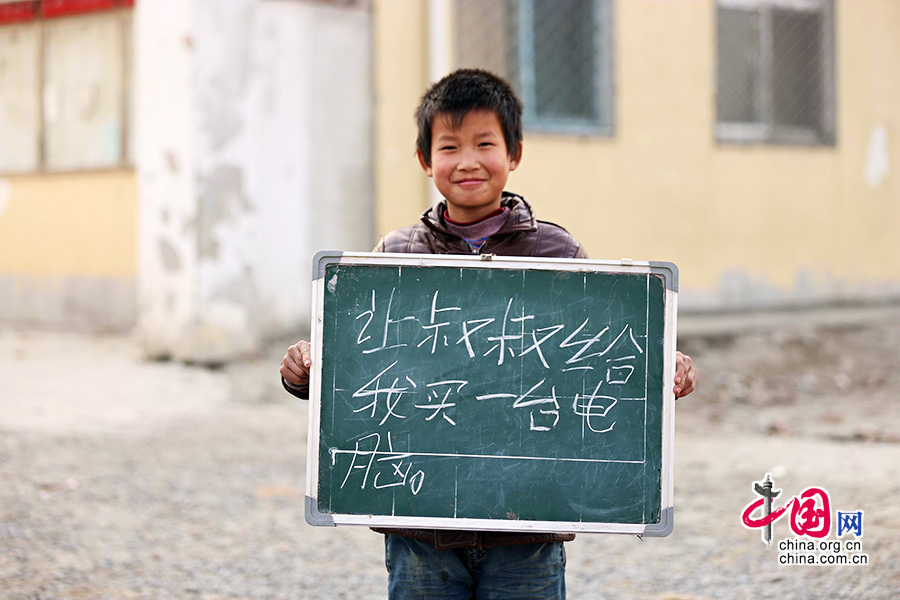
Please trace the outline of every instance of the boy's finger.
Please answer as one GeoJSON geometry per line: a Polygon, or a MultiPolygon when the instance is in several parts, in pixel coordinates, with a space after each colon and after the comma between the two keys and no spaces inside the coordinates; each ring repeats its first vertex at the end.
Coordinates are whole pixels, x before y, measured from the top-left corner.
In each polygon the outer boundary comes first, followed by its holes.
{"type": "Polygon", "coordinates": [[[309,356],[304,356],[304,352],[295,346],[291,346],[288,350],[284,357],[284,360],[289,362],[288,366],[302,376],[305,377],[309,374],[309,356]],[[306,359],[306,364],[304,364],[304,359],[306,359]]]}
{"type": "Polygon", "coordinates": [[[280,368],[280,373],[282,378],[289,383],[296,385],[302,385],[307,382],[308,378],[304,378],[299,376],[296,372],[291,370],[286,364],[282,364],[280,368]]]}
{"type": "Polygon", "coordinates": [[[692,364],[683,377],[676,377],[676,385],[674,390],[675,392],[676,398],[686,396],[694,391],[696,383],[696,375],[692,364]]]}
{"type": "Polygon", "coordinates": [[[308,379],[308,370],[300,366],[292,356],[288,353],[284,357],[281,370],[282,374],[287,380],[289,376],[304,382],[308,379]]]}
{"type": "Polygon", "coordinates": [[[289,348],[288,353],[298,365],[303,365],[307,370],[311,363],[309,344],[303,345],[299,344],[289,348]]]}

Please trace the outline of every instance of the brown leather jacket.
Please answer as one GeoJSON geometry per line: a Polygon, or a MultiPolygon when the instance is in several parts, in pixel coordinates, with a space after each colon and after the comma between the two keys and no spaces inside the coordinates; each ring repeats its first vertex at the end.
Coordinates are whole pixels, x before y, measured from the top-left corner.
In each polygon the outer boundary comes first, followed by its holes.
{"type": "MultiPolygon", "coordinates": [[[[501,205],[510,208],[511,214],[504,226],[486,241],[480,250],[480,254],[493,254],[504,256],[548,257],[559,258],[588,258],[580,243],[563,228],[551,223],[537,220],[529,203],[523,197],[504,191],[501,205]]],[[[376,252],[448,254],[473,254],[465,241],[445,228],[441,216],[447,208],[444,201],[423,212],[420,222],[394,231],[386,235],[375,248],[376,252]]]]}
{"type": "MultiPolygon", "coordinates": [[[[521,196],[504,191],[501,204],[510,208],[511,214],[504,226],[484,243],[479,253],[512,256],[566,258],[588,258],[581,244],[563,228],[552,223],[537,220],[529,203],[521,196]]],[[[422,213],[420,222],[388,233],[377,245],[374,252],[420,253],[425,254],[472,254],[470,247],[463,239],[446,229],[441,218],[447,203],[442,202],[422,213]]],[[[436,530],[403,528],[372,528],[376,532],[394,534],[434,543],[438,550],[457,548],[486,548],[515,544],[572,541],[575,534],[547,533],[436,530]]],[[[300,398],[308,398],[308,390],[293,389],[283,382],[286,390],[300,398]]]]}

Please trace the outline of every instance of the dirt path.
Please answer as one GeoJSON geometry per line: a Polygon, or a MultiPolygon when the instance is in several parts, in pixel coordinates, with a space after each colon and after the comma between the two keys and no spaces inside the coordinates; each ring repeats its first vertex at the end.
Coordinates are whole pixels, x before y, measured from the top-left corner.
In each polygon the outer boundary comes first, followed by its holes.
{"type": "MultiPolygon", "coordinates": [[[[2,331],[0,343],[0,598],[37,600],[46,598],[363,599],[386,596],[381,536],[360,528],[311,528],[303,519],[306,406],[280,390],[275,374],[281,351],[277,346],[264,358],[213,371],[166,363],[142,363],[128,338],[2,331]]],[[[679,404],[676,417],[675,532],[668,538],[639,540],[632,536],[583,535],[567,546],[569,597],[675,600],[717,598],[838,598],[895,599],[900,588],[900,514],[895,508],[900,489],[900,309],[838,311],[781,315],[684,319],[679,345],[700,365],[701,389],[679,404]],[[868,566],[779,566],[777,548],[765,549],[758,532],[740,526],[741,509],[754,498],[750,486],[770,471],[788,499],[811,485],[826,488],[835,510],[865,510],[862,549],[870,561],[868,566]]],[[[789,536],[784,519],[775,524],[776,541],[789,536]]]]}

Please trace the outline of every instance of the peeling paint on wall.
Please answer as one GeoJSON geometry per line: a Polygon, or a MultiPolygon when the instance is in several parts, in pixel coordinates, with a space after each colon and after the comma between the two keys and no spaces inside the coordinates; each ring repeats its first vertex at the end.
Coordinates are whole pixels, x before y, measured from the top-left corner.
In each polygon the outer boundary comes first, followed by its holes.
{"type": "Polygon", "coordinates": [[[205,124],[205,132],[212,151],[219,151],[240,134],[244,126],[239,114],[229,107],[227,102],[211,103],[207,109],[211,116],[205,124]]]}
{"type": "Polygon", "coordinates": [[[242,170],[238,167],[225,165],[216,167],[201,183],[200,206],[198,217],[198,234],[199,254],[201,258],[218,258],[219,246],[215,236],[215,228],[222,223],[229,223],[238,218],[241,213],[252,212],[253,206],[245,192],[242,170]]]}
{"type": "Polygon", "coordinates": [[[865,170],[865,179],[868,185],[874,189],[879,187],[889,173],[890,164],[888,146],[888,136],[887,131],[884,125],[880,124],[874,126],[870,135],[867,151],[865,170]]]}
{"type": "Polygon", "coordinates": [[[159,247],[164,267],[169,272],[181,270],[181,261],[177,251],[171,243],[164,239],[159,239],[159,247]]]}
{"type": "Polygon", "coordinates": [[[143,71],[144,93],[164,89],[167,93],[138,114],[146,134],[139,138],[142,221],[141,314],[139,328],[146,353],[197,362],[220,362],[255,350],[260,340],[309,327],[309,259],[320,246],[370,250],[372,189],[370,49],[371,13],[368,8],[324,7],[320,3],[198,0],[162,0],[144,4],[138,15],[138,61],[143,71]],[[169,12],[174,12],[186,31],[171,27],[169,12]],[[169,55],[171,65],[154,59],[161,51],[169,55]]]}
{"type": "Polygon", "coordinates": [[[177,174],[180,170],[180,164],[178,159],[175,153],[171,151],[166,152],[165,161],[168,168],[172,172],[177,174]]]}
{"type": "Polygon", "coordinates": [[[198,97],[199,115],[203,142],[208,150],[215,152],[221,151],[238,138],[245,127],[245,115],[241,109],[251,76],[254,39],[252,33],[257,8],[252,0],[243,0],[226,3],[204,2],[197,5],[201,15],[202,24],[199,34],[205,43],[197,46],[201,68],[198,72],[198,97]]]}

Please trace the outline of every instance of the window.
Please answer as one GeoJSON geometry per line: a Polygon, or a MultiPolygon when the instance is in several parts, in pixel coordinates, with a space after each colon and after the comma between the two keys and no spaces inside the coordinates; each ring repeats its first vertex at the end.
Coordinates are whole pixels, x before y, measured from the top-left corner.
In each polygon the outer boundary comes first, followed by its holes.
{"type": "Polygon", "coordinates": [[[830,145],[834,143],[835,120],[834,45],[834,10],[832,0],[717,0],[716,137],[720,142],[771,143],[806,145],[830,145]]]}
{"type": "Polygon", "coordinates": [[[38,168],[40,117],[39,105],[40,87],[38,76],[38,30],[33,25],[17,26],[0,27],[0,171],[28,171],[38,168]]]}
{"type": "MultiPolygon", "coordinates": [[[[62,171],[121,167],[132,163],[133,116],[130,81],[131,59],[131,10],[114,10],[69,16],[91,2],[57,0],[41,2],[17,2],[0,6],[0,172],[62,171]]],[[[92,3],[104,8],[115,7],[113,0],[92,3]]]]}
{"type": "Polygon", "coordinates": [[[480,67],[505,77],[517,90],[525,104],[524,125],[531,130],[580,133],[611,134],[613,126],[612,61],[612,21],[610,0],[456,0],[457,62],[460,67],[480,67]]]}

